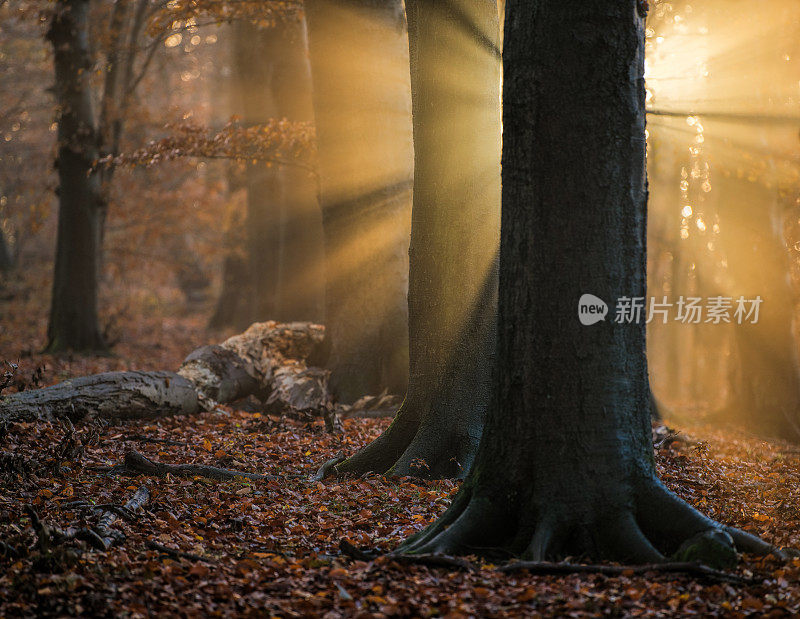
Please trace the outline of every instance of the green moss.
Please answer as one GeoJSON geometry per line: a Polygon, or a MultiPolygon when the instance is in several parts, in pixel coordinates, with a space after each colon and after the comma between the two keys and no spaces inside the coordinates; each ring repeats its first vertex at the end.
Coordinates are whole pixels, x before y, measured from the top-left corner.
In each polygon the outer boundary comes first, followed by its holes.
{"type": "Polygon", "coordinates": [[[733,540],[729,534],[720,530],[710,530],[696,535],[685,541],[673,556],[673,560],[681,562],[698,562],[716,569],[730,569],[736,566],[738,559],[733,540]]]}

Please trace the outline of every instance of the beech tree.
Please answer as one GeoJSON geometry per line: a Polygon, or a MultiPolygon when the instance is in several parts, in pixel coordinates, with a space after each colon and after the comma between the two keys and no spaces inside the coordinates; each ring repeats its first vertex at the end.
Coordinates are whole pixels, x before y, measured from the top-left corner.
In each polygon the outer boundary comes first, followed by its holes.
{"type": "Polygon", "coordinates": [[[720,237],[721,248],[725,250],[735,299],[742,295],[747,299],[762,298],[757,322],[746,321],[733,326],[735,357],[732,367],[728,403],[717,415],[720,419],[735,419],[756,432],[799,442],[800,438],[800,366],[793,334],[796,295],[791,284],[791,257],[785,242],[783,223],[788,217],[777,195],[764,195],[765,191],[761,186],[745,180],[730,178],[719,187],[721,201],[728,206],[720,237]],[[765,204],[770,208],[754,208],[753,204],[765,204]]]}
{"type": "Polygon", "coordinates": [[[50,317],[48,328],[48,350],[54,352],[69,349],[84,351],[105,351],[106,344],[99,328],[97,299],[103,203],[99,175],[92,169],[99,155],[97,128],[90,83],[92,62],[89,46],[89,0],[60,0],[56,3],[47,35],[54,52],[55,79],[54,92],[58,111],[57,158],[59,209],[57,243],[50,317]]]}
{"type": "Polygon", "coordinates": [[[407,287],[412,165],[413,161],[407,47],[401,0],[309,0],[305,5],[308,26],[315,120],[319,151],[320,194],[325,242],[326,276],[325,320],[330,353],[327,364],[331,371],[331,388],[341,402],[351,402],[366,394],[376,394],[385,389],[392,393],[403,393],[407,379],[407,287]]]}
{"type": "MultiPolygon", "coordinates": [[[[322,284],[321,280],[322,242],[321,221],[314,176],[307,170],[298,166],[277,164],[271,161],[251,160],[246,163],[243,178],[247,204],[243,246],[246,250],[242,281],[235,281],[236,254],[226,258],[227,277],[234,286],[223,286],[220,302],[212,323],[218,326],[225,324],[243,327],[260,320],[322,320],[322,284]]],[[[311,123],[313,118],[305,25],[300,14],[281,19],[266,27],[260,27],[251,21],[241,20],[234,24],[232,36],[232,56],[231,113],[241,117],[245,126],[263,125],[274,119],[311,123]]]]}
{"type": "Polygon", "coordinates": [[[509,0],[507,4],[504,57],[502,201],[497,368],[485,429],[474,466],[447,512],[435,523],[403,544],[404,551],[457,553],[503,551],[540,560],[557,555],[586,553],[595,557],[646,562],[660,560],[697,535],[728,557],[737,548],[766,552],[773,549],[753,536],[710,520],[666,489],[655,473],[648,401],[649,395],[644,322],[619,323],[609,320],[583,327],[577,316],[578,299],[587,291],[611,303],[623,296],[645,296],[647,191],[645,161],[644,21],[638,1],[567,4],[554,0],[509,0]]]}
{"type": "Polygon", "coordinates": [[[410,378],[406,397],[391,426],[380,437],[336,468],[339,473],[389,472],[393,474],[439,477],[463,477],[472,463],[480,437],[490,390],[493,346],[496,338],[496,259],[499,237],[500,165],[500,78],[498,10],[495,0],[437,2],[430,0],[407,0],[413,112],[415,166],[410,256],[409,311],[410,378]]]}

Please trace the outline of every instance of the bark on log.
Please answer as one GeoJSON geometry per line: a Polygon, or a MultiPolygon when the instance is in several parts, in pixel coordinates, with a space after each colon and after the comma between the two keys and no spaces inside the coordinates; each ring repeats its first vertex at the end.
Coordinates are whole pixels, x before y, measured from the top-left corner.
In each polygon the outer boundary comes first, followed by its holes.
{"type": "Polygon", "coordinates": [[[65,418],[75,421],[94,418],[117,419],[151,418],[181,414],[192,414],[253,395],[270,402],[273,411],[285,408],[320,409],[328,402],[327,372],[306,366],[305,359],[321,345],[324,337],[324,327],[310,323],[280,323],[270,322],[252,324],[244,333],[232,337],[219,345],[204,346],[193,351],[185,360],[177,372],[157,371],[145,372],[111,372],[72,379],[49,387],[0,397],[0,421],[31,421],[65,418]]]}
{"type": "MultiPolygon", "coordinates": [[[[125,537],[119,532],[112,528],[118,517],[118,513],[113,510],[104,510],[101,515],[94,531],[99,537],[104,547],[103,549],[107,549],[114,545],[116,541],[125,537]]],[[[134,514],[144,506],[149,501],[150,495],[149,489],[146,485],[142,485],[126,503],[123,507],[125,512],[134,514]]]]}

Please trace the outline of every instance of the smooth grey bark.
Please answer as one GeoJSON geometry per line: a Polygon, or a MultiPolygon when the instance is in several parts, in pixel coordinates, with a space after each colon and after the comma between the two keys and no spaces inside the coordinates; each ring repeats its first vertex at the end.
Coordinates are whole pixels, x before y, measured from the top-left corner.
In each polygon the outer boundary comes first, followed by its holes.
{"type": "Polygon", "coordinates": [[[88,41],[89,25],[89,0],[59,0],[56,4],[47,35],[54,49],[55,82],[54,93],[58,111],[57,158],[59,212],[57,238],[47,350],[52,353],[68,350],[104,352],[107,348],[98,323],[98,284],[103,200],[101,194],[99,176],[92,166],[98,157],[96,121],[92,103],[90,78],[92,65],[88,41]]]}
{"type": "Polygon", "coordinates": [[[410,379],[406,397],[391,426],[381,436],[336,468],[339,473],[360,474],[367,471],[426,477],[464,477],[471,466],[479,441],[489,396],[496,330],[497,276],[496,260],[499,238],[501,112],[499,104],[500,75],[498,10],[495,0],[438,2],[434,0],[408,0],[405,5],[408,18],[414,133],[415,167],[410,257],[409,310],[410,379]]]}
{"type": "Polygon", "coordinates": [[[584,327],[576,316],[579,297],[588,291],[613,304],[621,296],[644,296],[646,284],[646,217],[644,65],[644,21],[637,13],[637,0],[570,4],[554,0],[508,0],[504,44],[503,149],[498,358],[493,397],[475,466],[441,519],[400,547],[407,552],[486,553],[501,551],[540,560],[566,554],[645,562],[659,561],[698,533],[730,553],[733,538],[740,547],[768,551],[772,548],[747,534],[714,523],[669,492],[656,477],[652,448],[644,323],[616,324],[612,319],[584,327]]]}
{"type": "Polygon", "coordinates": [[[325,246],[326,278],[325,320],[330,353],[326,364],[331,371],[331,389],[340,402],[350,403],[366,394],[403,393],[407,383],[407,286],[412,166],[413,156],[406,40],[401,0],[310,0],[304,4],[308,25],[315,119],[319,151],[320,190],[325,246]]]}

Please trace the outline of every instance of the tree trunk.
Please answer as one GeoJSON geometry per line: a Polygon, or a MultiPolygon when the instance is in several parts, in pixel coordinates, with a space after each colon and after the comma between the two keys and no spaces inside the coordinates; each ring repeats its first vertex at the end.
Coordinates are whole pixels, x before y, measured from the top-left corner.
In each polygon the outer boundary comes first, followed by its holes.
{"type": "Polygon", "coordinates": [[[9,246],[5,231],[0,228],[0,273],[5,273],[11,270],[14,266],[14,257],[9,246]]]}
{"type": "MultiPolygon", "coordinates": [[[[209,321],[209,328],[218,329],[231,326],[241,330],[246,325],[249,312],[246,295],[249,285],[249,273],[247,261],[226,237],[226,243],[229,247],[228,252],[225,256],[222,267],[222,285],[214,312],[209,321]]],[[[233,236],[233,232],[229,231],[227,237],[233,236]]]]}
{"type": "Polygon", "coordinates": [[[644,78],[644,21],[637,13],[637,1],[570,4],[555,0],[508,0],[504,57],[503,209],[501,226],[498,369],[484,433],[474,467],[448,511],[433,525],[404,544],[406,552],[489,553],[500,550],[538,560],[564,554],[646,562],[661,560],[689,537],[700,534],[729,558],[732,554],[730,534],[746,548],[770,548],[747,534],[718,526],[670,493],[656,478],[652,449],[644,323],[615,323],[612,316],[591,326],[582,326],[575,312],[583,293],[595,294],[613,307],[619,297],[645,296],[646,211],[644,78]]]}
{"type": "Polygon", "coordinates": [[[90,352],[105,352],[106,346],[98,324],[98,292],[102,202],[98,175],[92,167],[98,155],[95,117],[91,97],[90,82],[92,65],[89,49],[89,0],[59,0],[47,34],[54,50],[55,82],[54,91],[58,110],[57,159],[59,208],[57,240],[47,351],[52,352],[71,350],[90,352]]]}
{"type": "Polygon", "coordinates": [[[441,3],[428,0],[409,0],[406,5],[408,17],[413,105],[415,164],[409,287],[410,380],[406,398],[392,425],[377,440],[337,467],[337,471],[360,474],[365,471],[431,477],[464,477],[472,464],[480,436],[490,391],[490,380],[496,336],[497,253],[499,237],[501,113],[499,103],[500,72],[498,11],[495,0],[441,3]]]}
{"type": "MultiPolygon", "coordinates": [[[[322,223],[314,179],[306,171],[286,166],[254,162],[246,165],[245,186],[247,194],[246,239],[249,285],[244,292],[248,293],[249,305],[246,322],[269,319],[284,320],[321,320],[323,297],[321,267],[323,255],[322,223]]],[[[304,21],[280,21],[269,28],[260,28],[248,22],[238,23],[234,34],[233,77],[235,105],[245,124],[260,124],[274,118],[284,118],[294,121],[312,121],[311,86],[304,21]]]]}
{"type": "MultiPolygon", "coordinates": [[[[280,219],[280,244],[276,320],[322,322],[324,318],[324,242],[321,211],[317,194],[317,181],[307,170],[293,166],[282,166],[281,171],[283,183],[280,219]]],[[[308,41],[305,20],[287,22],[275,32],[273,47],[275,54],[272,88],[278,117],[296,121],[314,122],[310,65],[308,55],[308,41]]]]}
{"type": "Polygon", "coordinates": [[[407,380],[407,285],[411,184],[413,156],[407,48],[401,0],[310,0],[306,3],[315,118],[319,149],[320,186],[326,261],[326,324],[330,345],[331,388],[341,402],[352,402],[366,394],[380,393],[384,388],[394,393],[404,392],[407,380]]]}
{"type": "Polygon", "coordinates": [[[732,367],[729,402],[718,416],[740,422],[755,432],[800,442],[800,367],[798,363],[797,342],[793,330],[796,298],[791,286],[790,259],[783,235],[784,213],[777,196],[764,194],[769,191],[761,185],[731,176],[717,184],[725,192],[720,199],[728,208],[721,227],[720,242],[726,253],[731,288],[728,292],[734,300],[743,295],[747,299],[763,298],[756,323],[733,324],[735,359],[732,367]],[[754,208],[755,203],[767,208],[754,208]]]}
{"type": "Polygon", "coordinates": [[[192,414],[253,395],[271,404],[274,410],[291,409],[323,409],[327,404],[327,372],[307,367],[304,361],[321,345],[325,328],[309,323],[280,324],[268,322],[254,324],[243,333],[228,339],[220,345],[202,346],[189,355],[176,373],[162,371],[142,372],[112,372],[72,379],[46,388],[0,397],[0,421],[30,421],[68,418],[73,421],[98,418],[112,419],[154,418],[167,415],[192,414]]]}

